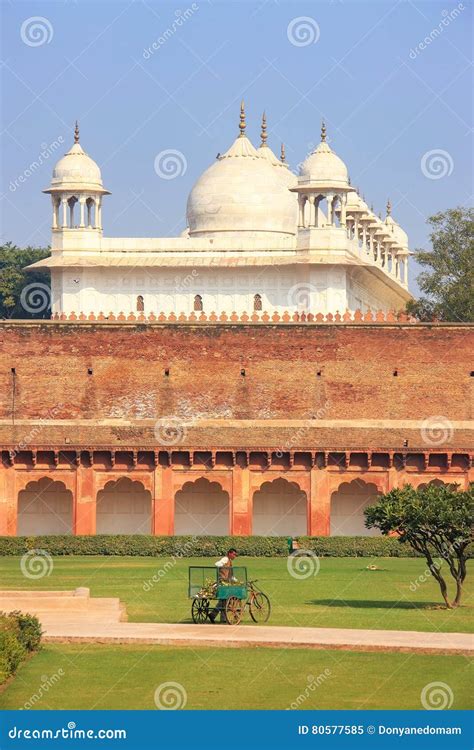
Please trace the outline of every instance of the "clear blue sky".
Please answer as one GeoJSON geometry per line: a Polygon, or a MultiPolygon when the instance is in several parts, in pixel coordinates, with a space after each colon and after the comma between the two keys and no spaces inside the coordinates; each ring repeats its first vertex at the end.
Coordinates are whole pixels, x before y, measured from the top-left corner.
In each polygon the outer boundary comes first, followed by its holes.
{"type": "Polygon", "coordinates": [[[3,22],[2,195],[2,237],[20,245],[49,243],[51,200],[40,191],[48,185],[53,164],[72,143],[74,119],[79,118],[83,148],[101,165],[104,183],[113,194],[105,199],[103,214],[105,234],[119,236],[165,236],[178,234],[185,226],[185,201],[194,181],[236,135],[240,99],[246,98],[248,134],[258,146],[261,111],[267,110],[270,145],[277,151],[284,140],[288,159],[294,168],[318,141],[321,116],[326,118],[331,147],[347,162],[353,185],[358,185],[376,211],[383,211],[390,195],[394,215],[408,233],[412,249],[427,242],[426,217],[444,208],[468,203],[472,194],[472,70],[470,63],[472,8],[468,2],[288,2],[273,0],[250,2],[185,1],[181,3],[62,0],[55,2],[4,2],[2,6],[3,22]],[[159,177],[154,168],[156,155],[167,148],[182,152],[188,165],[184,175],[168,180],[159,177]],[[20,184],[18,178],[39,157],[42,147],[62,137],[65,144],[20,184]],[[289,40],[289,23],[306,16],[310,37],[294,22],[296,45],[289,40]],[[425,157],[427,177],[421,168],[424,154],[441,150],[440,160],[425,157]],[[39,36],[27,20],[41,15],[39,36]],[[152,54],[143,54],[154,42],[160,45],[152,54]],[[431,33],[431,40],[422,50],[418,46],[431,33]],[[175,22],[189,8],[187,21],[175,22]],[[457,7],[458,16],[446,16],[457,7]]]}

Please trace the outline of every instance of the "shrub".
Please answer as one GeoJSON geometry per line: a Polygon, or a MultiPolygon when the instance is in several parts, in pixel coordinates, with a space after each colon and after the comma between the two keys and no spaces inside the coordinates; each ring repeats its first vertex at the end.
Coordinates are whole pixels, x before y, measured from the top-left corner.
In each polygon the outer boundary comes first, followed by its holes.
{"type": "Polygon", "coordinates": [[[37,617],[28,613],[23,613],[19,611],[14,611],[9,614],[10,618],[14,619],[17,625],[17,637],[24,648],[29,652],[38,650],[41,641],[42,631],[40,622],[37,617]]]}
{"type": "MultiPolygon", "coordinates": [[[[87,536],[52,536],[24,537],[0,537],[0,555],[15,556],[24,554],[30,550],[41,549],[54,556],[72,555],[137,556],[163,557],[172,555],[180,557],[213,557],[222,555],[231,547],[235,547],[240,555],[262,557],[285,557],[288,553],[287,537],[273,537],[251,536],[244,537],[222,536],[163,536],[141,535],[101,535],[87,536]]],[[[401,545],[396,537],[356,537],[314,537],[302,536],[298,538],[300,548],[313,550],[318,556],[351,557],[384,556],[404,557],[420,556],[407,545],[401,545]]],[[[473,554],[472,545],[469,556],[473,554]]]]}
{"type": "Polygon", "coordinates": [[[40,623],[35,616],[16,611],[8,613],[0,612],[0,685],[9,677],[15,673],[19,665],[26,657],[28,653],[38,650],[42,633],[40,623]]]}
{"type": "Polygon", "coordinates": [[[20,663],[26,656],[26,651],[19,641],[17,635],[13,630],[7,628],[3,629],[0,625],[0,684],[6,680],[10,676],[15,673],[20,663]]]}

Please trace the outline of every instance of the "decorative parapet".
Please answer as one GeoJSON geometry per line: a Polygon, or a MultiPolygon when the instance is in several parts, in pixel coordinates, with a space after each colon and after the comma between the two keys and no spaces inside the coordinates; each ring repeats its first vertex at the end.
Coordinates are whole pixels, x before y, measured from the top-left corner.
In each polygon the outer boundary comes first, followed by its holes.
{"type": "Polygon", "coordinates": [[[162,312],[156,315],[152,312],[147,315],[143,313],[132,313],[126,314],[122,312],[116,315],[112,312],[106,315],[102,312],[96,314],[92,312],[87,315],[83,312],[77,313],[54,313],[51,320],[74,322],[82,321],[89,322],[127,322],[160,323],[262,323],[281,323],[285,324],[298,323],[373,323],[377,324],[386,323],[418,323],[417,319],[402,312],[368,311],[364,313],[360,310],[352,311],[347,310],[344,314],[334,313],[289,312],[285,310],[282,314],[275,312],[271,315],[266,312],[254,312],[250,315],[244,312],[240,315],[234,311],[230,314],[210,312],[207,316],[205,312],[185,314],[184,312],[177,314],[173,312],[166,314],[162,312]]]}

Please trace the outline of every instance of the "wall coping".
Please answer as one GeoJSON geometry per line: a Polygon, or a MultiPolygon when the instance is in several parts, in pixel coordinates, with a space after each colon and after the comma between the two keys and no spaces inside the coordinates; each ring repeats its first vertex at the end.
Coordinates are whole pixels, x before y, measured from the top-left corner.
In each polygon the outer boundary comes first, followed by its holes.
{"type": "Polygon", "coordinates": [[[130,313],[126,316],[123,312],[116,315],[110,312],[107,317],[102,313],[96,314],[74,313],[56,313],[49,319],[0,319],[0,328],[12,327],[27,327],[67,325],[93,326],[97,324],[105,326],[144,326],[157,327],[175,325],[194,326],[222,326],[226,325],[237,326],[308,326],[312,327],[333,325],[343,327],[356,327],[377,326],[381,327],[454,328],[474,328],[474,322],[442,322],[438,321],[422,322],[404,313],[385,312],[381,311],[363,313],[359,310],[354,313],[347,311],[343,314],[337,313],[291,313],[285,312],[281,314],[274,312],[271,316],[265,312],[248,314],[244,312],[240,316],[235,312],[229,315],[223,312],[218,315],[212,311],[209,315],[203,313],[179,314],[173,313],[156,315],[152,312],[148,315],[130,313]]]}

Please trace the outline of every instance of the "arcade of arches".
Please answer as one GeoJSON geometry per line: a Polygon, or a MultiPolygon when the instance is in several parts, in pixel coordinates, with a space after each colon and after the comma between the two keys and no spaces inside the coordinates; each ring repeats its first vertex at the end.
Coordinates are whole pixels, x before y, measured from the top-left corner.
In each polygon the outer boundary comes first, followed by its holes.
{"type": "Polygon", "coordinates": [[[314,466],[305,471],[291,467],[285,470],[270,465],[259,469],[238,465],[176,469],[172,464],[130,468],[86,466],[81,463],[77,465],[19,468],[3,463],[0,467],[0,535],[80,534],[233,535],[295,536],[304,535],[372,535],[378,531],[365,529],[363,510],[381,494],[408,482],[418,487],[432,483],[457,484],[463,488],[468,486],[468,472],[446,471],[441,478],[421,472],[408,472],[394,468],[355,471],[333,467],[314,466]]]}

